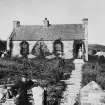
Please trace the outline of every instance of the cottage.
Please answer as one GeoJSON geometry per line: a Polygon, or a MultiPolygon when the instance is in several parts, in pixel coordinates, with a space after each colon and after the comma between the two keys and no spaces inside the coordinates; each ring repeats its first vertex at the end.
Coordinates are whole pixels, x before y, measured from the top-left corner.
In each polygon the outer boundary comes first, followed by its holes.
{"type": "Polygon", "coordinates": [[[88,20],[87,18],[83,19],[81,24],[50,24],[48,19],[46,17],[45,20],[42,22],[45,24],[41,25],[21,25],[19,21],[13,21],[13,30],[9,38],[8,37],[7,45],[7,49],[10,50],[11,54],[11,56],[19,56],[24,55],[24,57],[26,52],[29,56],[31,54],[35,56],[38,56],[39,53],[37,52],[41,52],[43,51],[44,53],[49,52],[50,54],[54,54],[55,56],[59,55],[64,57],[65,59],[69,59],[74,58],[74,59],[78,58],[78,55],[79,51],[82,51],[83,56],[81,57],[84,58],[87,62],[88,58],[88,41],[87,37],[88,35],[87,30],[88,20]],[[29,50],[24,50],[27,49],[29,50]],[[43,50],[44,49],[46,50],[43,50]],[[82,50],[79,50],[80,49],[82,50]]]}

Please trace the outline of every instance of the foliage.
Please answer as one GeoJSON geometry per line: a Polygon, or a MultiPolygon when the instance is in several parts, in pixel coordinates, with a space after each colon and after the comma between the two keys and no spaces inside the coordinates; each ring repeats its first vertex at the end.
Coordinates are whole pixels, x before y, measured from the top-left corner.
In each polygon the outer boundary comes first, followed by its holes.
{"type": "Polygon", "coordinates": [[[69,75],[74,68],[74,66],[71,60],[64,60],[59,58],[51,59],[52,60],[44,59],[40,59],[36,58],[32,59],[27,59],[19,58],[13,57],[15,58],[7,59],[0,59],[0,84],[13,83],[15,83],[22,75],[26,75],[28,78],[37,79],[39,83],[42,87],[47,86],[47,93],[48,97],[47,98],[47,103],[48,101],[49,105],[52,105],[57,102],[62,98],[62,93],[64,90],[66,86],[65,83],[60,81],[62,79],[64,79],[64,75],[65,73],[69,73],[69,75]]]}
{"type": "Polygon", "coordinates": [[[88,55],[89,63],[91,62],[92,63],[97,63],[97,61],[100,65],[101,64],[105,62],[105,57],[103,56],[92,55],[88,55]]]}
{"type": "Polygon", "coordinates": [[[93,62],[90,62],[86,63],[83,67],[83,71],[82,69],[83,75],[82,74],[83,77],[82,82],[83,86],[84,86],[90,82],[90,81],[94,81],[101,85],[102,88],[105,89],[105,63],[97,63],[99,62],[95,63],[97,62],[91,63],[93,62]]]}
{"type": "Polygon", "coordinates": [[[5,51],[7,46],[6,47],[7,42],[3,40],[0,40],[0,51],[5,51]]]}

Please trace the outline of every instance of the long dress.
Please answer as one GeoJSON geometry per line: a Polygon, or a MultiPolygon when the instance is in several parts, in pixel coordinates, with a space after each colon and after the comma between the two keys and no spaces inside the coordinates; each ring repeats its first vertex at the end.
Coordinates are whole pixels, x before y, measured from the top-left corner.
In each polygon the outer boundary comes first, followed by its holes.
{"type": "Polygon", "coordinates": [[[43,98],[44,94],[44,89],[42,87],[38,86],[37,87],[33,87],[32,90],[34,102],[35,105],[43,105],[43,104],[44,96],[43,98]]]}
{"type": "Polygon", "coordinates": [[[79,49],[78,56],[79,59],[82,59],[83,53],[81,49],[79,49]]]}

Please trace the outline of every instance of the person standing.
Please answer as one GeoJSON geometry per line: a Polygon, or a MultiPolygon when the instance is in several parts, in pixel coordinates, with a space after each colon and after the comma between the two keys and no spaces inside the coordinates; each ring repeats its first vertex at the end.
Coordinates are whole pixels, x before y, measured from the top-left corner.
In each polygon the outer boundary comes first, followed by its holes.
{"type": "Polygon", "coordinates": [[[16,101],[16,105],[31,105],[31,103],[29,101],[29,97],[27,93],[27,91],[34,83],[30,80],[26,81],[28,80],[24,77],[22,77],[21,80],[18,81],[13,88],[15,88],[17,90],[16,101]]]}
{"type": "Polygon", "coordinates": [[[83,53],[82,48],[80,46],[78,53],[78,58],[81,59],[82,59],[83,53]]]}

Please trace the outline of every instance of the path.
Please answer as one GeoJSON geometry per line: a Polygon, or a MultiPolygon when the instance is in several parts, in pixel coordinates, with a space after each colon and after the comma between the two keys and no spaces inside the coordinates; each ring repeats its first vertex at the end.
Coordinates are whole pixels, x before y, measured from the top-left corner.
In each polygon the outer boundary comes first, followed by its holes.
{"type": "Polygon", "coordinates": [[[74,62],[75,66],[75,70],[72,71],[71,77],[67,80],[65,80],[65,82],[67,85],[67,87],[63,94],[63,99],[61,100],[61,104],[59,105],[74,105],[76,97],[77,97],[77,93],[78,94],[81,87],[81,83],[82,77],[81,69],[83,64],[83,60],[79,59],[76,59],[74,62]]]}

